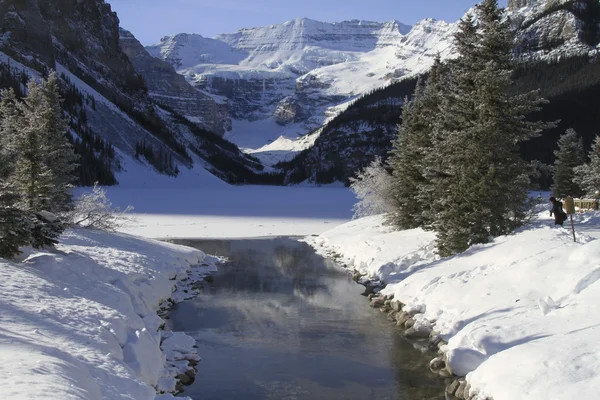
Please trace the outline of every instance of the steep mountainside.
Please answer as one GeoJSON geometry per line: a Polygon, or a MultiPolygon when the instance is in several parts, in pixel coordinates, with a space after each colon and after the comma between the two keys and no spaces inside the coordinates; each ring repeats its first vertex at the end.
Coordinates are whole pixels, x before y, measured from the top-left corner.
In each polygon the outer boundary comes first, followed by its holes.
{"type": "MultiPolygon", "coordinates": [[[[143,53],[136,49],[132,37],[126,41],[120,40],[119,19],[104,0],[31,0],[25,1],[5,0],[0,3],[0,62],[4,63],[0,71],[0,82],[3,87],[11,86],[22,93],[27,76],[37,78],[54,68],[62,78],[66,112],[69,116],[74,144],[78,151],[86,153],[85,160],[95,160],[105,170],[119,171],[122,160],[134,158],[139,163],[167,175],[177,175],[181,168],[189,168],[199,163],[219,176],[234,182],[251,180],[262,166],[241,153],[236,147],[203,128],[210,127],[221,133],[229,126],[223,112],[224,106],[216,104],[210,97],[196,92],[170,70],[161,68],[160,62],[145,66],[138,72],[135,67],[143,53]],[[180,101],[163,101],[175,93],[182,93],[180,101]],[[147,86],[144,76],[161,78],[162,83],[153,81],[147,86]],[[105,157],[101,148],[109,148],[111,157],[105,157]],[[217,119],[211,122],[204,116],[213,113],[217,119]],[[196,124],[181,116],[188,115],[196,124]],[[161,95],[164,100],[156,102],[161,95]]],[[[89,172],[83,164],[80,173],[81,183],[90,184],[99,179],[96,166],[89,172]]]]}
{"type": "MultiPolygon", "coordinates": [[[[596,110],[600,109],[600,65],[598,61],[600,9],[597,2],[589,1],[530,1],[512,2],[509,12],[516,34],[516,55],[521,62],[515,76],[516,82],[515,90],[523,91],[541,88],[542,94],[551,101],[538,116],[546,120],[562,120],[558,127],[523,145],[523,154],[528,160],[538,159],[547,163],[553,162],[553,154],[558,136],[569,127],[574,127],[582,134],[587,145],[591,144],[594,135],[599,133],[600,119],[596,110]]],[[[359,169],[370,163],[375,156],[386,158],[396,131],[396,126],[400,121],[401,104],[404,97],[412,94],[416,81],[411,78],[364,96],[321,128],[312,148],[302,152],[294,160],[278,165],[287,171],[287,182],[294,183],[309,180],[323,183],[339,180],[346,182],[359,169]]]]}
{"type": "Polygon", "coordinates": [[[233,121],[233,132],[226,137],[245,147],[257,148],[282,135],[294,138],[317,127],[340,110],[334,106],[341,105],[372,89],[384,86],[397,79],[426,71],[437,53],[449,56],[450,44],[448,40],[456,28],[453,24],[427,19],[411,28],[396,21],[381,23],[354,20],[337,23],[326,23],[305,19],[296,19],[279,25],[241,30],[232,34],[222,34],[213,39],[183,34],[163,38],[160,43],[147,48],[151,54],[173,64],[177,70],[198,88],[227,99],[233,121]]]}
{"type": "Polygon", "coordinates": [[[151,56],[136,38],[128,31],[120,29],[120,47],[132,62],[136,71],[144,78],[148,86],[149,94],[157,103],[166,105],[192,121],[197,123],[205,129],[221,135],[227,131],[231,130],[231,121],[228,115],[228,110],[225,104],[215,102],[212,97],[193,88],[182,75],[176,73],[175,69],[171,64],[151,56]]]}

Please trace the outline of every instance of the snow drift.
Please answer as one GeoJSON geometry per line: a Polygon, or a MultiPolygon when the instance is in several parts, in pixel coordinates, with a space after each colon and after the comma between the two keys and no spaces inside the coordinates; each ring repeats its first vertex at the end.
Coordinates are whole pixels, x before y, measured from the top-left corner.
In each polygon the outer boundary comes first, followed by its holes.
{"type": "Polygon", "coordinates": [[[182,293],[173,292],[181,280],[193,272],[199,276],[208,272],[211,260],[201,251],[121,234],[113,234],[83,229],[72,229],[65,233],[55,251],[28,251],[19,263],[0,260],[0,397],[14,399],[154,399],[157,390],[174,391],[176,375],[185,372],[188,360],[199,361],[193,349],[193,339],[159,331],[162,320],[155,313],[162,302],[175,296],[175,301],[180,301],[182,293]]]}
{"type": "Polygon", "coordinates": [[[595,310],[600,299],[600,240],[600,213],[576,216],[577,243],[573,239],[569,229],[555,227],[545,211],[530,225],[509,236],[497,238],[489,244],[476,246],[457,256],[441,259],[434,254],[434,234],[420,230],[395,231],[384,225],[382,216],[368,217],[345,224],[308,241],[323,252],[338,255],[345,264],[376,279],[382,279],[389,285],[381,292],[405,303],[407,309],[417,312],[416,320],[430,325],[449,343],[444,347],[451,370],[457,375],[463,375],[480,398],[492,397],[496,400],[530,399],[534,400],[595,398],[600,390],[600,346],[596,339],[600,331],[600,318],[595,310]]]}

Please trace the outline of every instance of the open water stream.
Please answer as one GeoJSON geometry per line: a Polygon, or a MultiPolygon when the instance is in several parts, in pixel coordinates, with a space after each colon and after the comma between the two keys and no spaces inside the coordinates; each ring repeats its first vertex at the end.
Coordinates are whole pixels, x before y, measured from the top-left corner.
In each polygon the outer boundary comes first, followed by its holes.
{"type": "Polygon", "coordinates": [[[187,388],[184,394],[198,400],[258,399],[405,399],[410,400],[443,399],[444,382],[428,371],[427,358],[407,341],[383,314],[369,306],[365,298],[360,295],[364,288],[352,281],[348,273],[329,260],[317,255],[310,246],[290,238],[237,240],[177,240],[172,242],[198,248],[209,254],[227,257],[229,261],[221,265],[213,280],[197,298],[177,305],[171,313],[167,328],[174,331],[185,331],[196,339],[201,360],[195,383],[187,388]]]}

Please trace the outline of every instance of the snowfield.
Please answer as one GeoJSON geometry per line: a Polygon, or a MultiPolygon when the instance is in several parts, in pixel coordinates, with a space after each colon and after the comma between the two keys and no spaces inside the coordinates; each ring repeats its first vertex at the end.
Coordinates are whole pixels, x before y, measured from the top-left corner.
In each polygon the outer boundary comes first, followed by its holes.
{"type": "MultiPolygon", "coordinates": [[[[51,251],[26,251],[18,262],[10,262],[0,259],[0,399],[154,399],[158,389],[172,392],[175,388],[175,377],[189,369],[187,360],[198,361],[193,339],[182,333],[161,332],[159,328],[163,322],[157,315],[157,310],[168,298],[178,302],[192,295],[191,282],[212,271],[216,260],[197,250],[130,236],[125,234],[112,234],[84,229],[72,229],[65,233],[56,249],[51,251]]],[[[161,399],[174,398],[164,394],[161,399]]]]}
{"type": "Polygon", "coordinates": [[[533,400],[597,398],[600,391],[600,316],[597,312],[600,296],[600,212],[576,216],[577,243],[573,241],[570,229],[555,227],[547,212],[543,210],[530,225],[509,236],[497,238],[488,244],[475,246],[463,254],[443,259],[435,256],[434,235],[419,229],[395,232],[385,224],[382,215],[359,219],[307,240],[322,253],[339,257],[347,266],[388,284],[382,292],[406,304],[404,309],[416,313],[417,325],[432,326],[449,344],[444,347],[451,370],[458,375],[464,375],[479,398],[492,397],[496,400],[528,399],[533,400]]]}

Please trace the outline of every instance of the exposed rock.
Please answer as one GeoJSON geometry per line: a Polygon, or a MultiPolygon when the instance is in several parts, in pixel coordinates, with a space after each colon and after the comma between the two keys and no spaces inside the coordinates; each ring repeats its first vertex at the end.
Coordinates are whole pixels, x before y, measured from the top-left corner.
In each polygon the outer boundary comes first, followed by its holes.
{"type": "Polygon", "coordinates": [[[443,358],[444,357],[437,357],[432,360],[429,364],[431,370],[435,373],[445,368],[446,364],[443,358]]]}
{"type": "Polygon", "coordinates": [[[461,381],[459,386],[454,395],[459,399],[465,400],[468,396],[467,386],[467,382],[463,380],[464,381],[461,381]]]}
{"type": "Polygon", "coordinates": [[[165,104],[180,114],[199,124],[203,128],[222,136],[225,132],[231,130],[231,120],[228,115],[227,104],[219,104],[210,96],[199,91],[190,85],[182,75],[178,74],[170,63],[151,56],[136,38],[128,31],[121,29],[120,34],[120,45],[122,49],[132,62],[137,72],[142,75],[148,84],[149,94],[160,104],[165,104]]]}
{"type": "Polygon", "coordinates": [[[429,338],[430,331],[420,329],[416,329],[412,327],[410,327],[404,332],[404,336],[408,338],[420,339],[429,338]]]}
{"type": "Polygon", "coordinates": [[[508,0],[508,4],[507,8],[511,10],[517,9],[523,7],[533,5],[541,0],[508,0]]]}
{"type": "Polygon", "coordinates": [[[381,297],[378,297],[371,299],[370,306],[376,308],[382,307],[384,303],[384,299],[381,297]]]}
{"type": "Polygon", "coordinates": [[[456,392],[460,386],[461,382],[457,379],[456,379],[446,387],[446,393],[451,396],[454,396],[456,392]]]}
{"type": "Polygon", "coordinates": [[[275,110],[274,116],[277,123],[281,125],[286,125],[290,123],[294,122],[301,113],[301,110],[297,103],[292,97],[287,97],[280,101],[275,110]]]}
{"type": "Polygon", "coordinates": [[[404,328],[407,321],[412,318],[410,314],[401,311],[396,314],[396,318],[397,324],[398,326],[404,328]]]}
{"type": "Polygon", "coordinates": [[[190,377],[186,374],[179,374],[181,375],[177,375],[176,379],[177,379],[182,383],[180,384],[186,385],[190,383],[191,381],[190,377]]]}
{"type": "Polygon", "coordinates": [[[401,302],[396,300],[391,302],[391,307],[396,311],[401,311],[404,306],[405,305],[401,302]]]}

